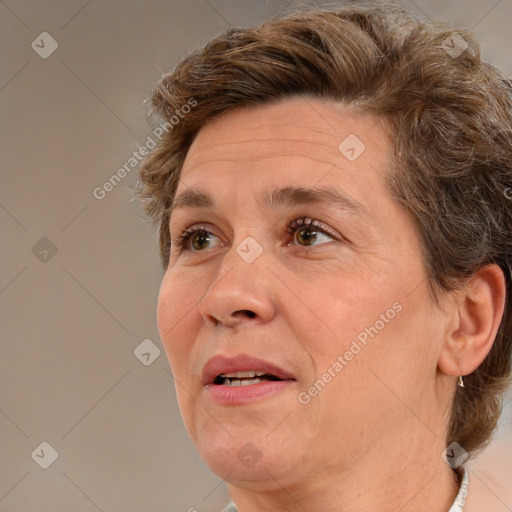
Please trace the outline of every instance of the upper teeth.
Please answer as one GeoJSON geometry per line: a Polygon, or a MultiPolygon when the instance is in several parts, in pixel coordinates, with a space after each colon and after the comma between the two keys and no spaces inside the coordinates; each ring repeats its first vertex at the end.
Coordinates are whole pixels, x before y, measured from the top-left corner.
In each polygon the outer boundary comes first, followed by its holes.
{"type": "Polygon", "coordinates": [[[220,377],[225,378],[253,378],[257,376],[260,376],[265,375],[265,372],[260,372],[250,370],[252,371],[237,371],[233,373],[224,374],[220,374],[220,377]]]}

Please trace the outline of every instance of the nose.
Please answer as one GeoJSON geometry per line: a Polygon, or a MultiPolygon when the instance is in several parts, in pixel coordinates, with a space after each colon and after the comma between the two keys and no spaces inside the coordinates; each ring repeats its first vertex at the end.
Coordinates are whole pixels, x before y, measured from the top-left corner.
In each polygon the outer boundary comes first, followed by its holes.
{"type": "Polygon", "coordinates": [[[215,326],[235,327],[249,322],[266,323],[272,320],[275,314],[274,298],[272,294],[272,274],[267,267],[268,263],[263,253],[256,261],[248,263],[238,254],[234,246],[224,256],[214,280],[199,303],[201,315],[208,324],[215,326]]]}

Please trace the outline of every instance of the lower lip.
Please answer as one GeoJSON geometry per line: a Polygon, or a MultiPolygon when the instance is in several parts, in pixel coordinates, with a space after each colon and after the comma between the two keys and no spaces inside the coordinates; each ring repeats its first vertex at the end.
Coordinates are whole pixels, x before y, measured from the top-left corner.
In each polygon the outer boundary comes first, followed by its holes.
{"type": "Polygon", "coordinates": [[[249,385],[241,386],[232,386],[213,384],[205,386],[204,390],[207,397],[218,404],[231,405],[243,404],[266,398],[277,394],[290,387],[296,381],[292,380],[286,380],[284,381],[267,381],[249,385]]]}

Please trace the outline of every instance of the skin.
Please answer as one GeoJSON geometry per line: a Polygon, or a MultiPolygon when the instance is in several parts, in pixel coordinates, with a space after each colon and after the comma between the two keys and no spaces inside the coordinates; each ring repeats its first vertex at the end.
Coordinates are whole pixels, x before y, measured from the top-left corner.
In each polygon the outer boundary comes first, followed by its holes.
{"type": "Polygon", "coordinates": [[[490,351],[503,309],[505,281],[499,268],[490,266],[468,283],[466,289],[446,296],[440,308],[430,301],[418,235],[409,218],[392,198],[383,181],[392,159],[389,130],[383,121],[319,99],[294,96],[274,104],[247,107],[228,112],[202,128],[187,154],[176,196],[194,187],[212,195],[214,206],[176,209],[171,216],[170,227],[173,242],[169,266],[163,278],[158,304],[158,327],[176,383],[178,401],[184,424],[202,459],[226,484],[240,512],[275,510],[300,511],[419,512],[448,511],[459,487],[452,469],[442,460],[449,411],[458,375],[472,372],[490,351]],[[268,360],[292,373],[296,381],[280,394],[244,405],[230,406],[213,403],[202,390],[201,372],[208,359],[217,354],[229,356],[242,353],[268,360]],[[310,188],[331,187],[363,205],[364,215],[322,201],[269,208],[256,199],[269,188],[286,186],[310,188]],[[397,302],[402,308],[306,406],[297,399],[349,349],[357,335],[374,324],[397,302]],[[367,148],[352,162],[337,148],[349,134],[355,134],[367,148]],[[305,217],[319,220],[333,235],[298,229],[288,234],[288,222],[305,217]],[[248,235],[262,247],[261,256],[249,264],[235,251],[248,235]],[[209,240],[196,236],[180,251],[176,243],[182,230],[193,226],[209,231],[209,240]],[[250,441],[261,458],[252,467],[246,467],[236,454],[250,441]]]}

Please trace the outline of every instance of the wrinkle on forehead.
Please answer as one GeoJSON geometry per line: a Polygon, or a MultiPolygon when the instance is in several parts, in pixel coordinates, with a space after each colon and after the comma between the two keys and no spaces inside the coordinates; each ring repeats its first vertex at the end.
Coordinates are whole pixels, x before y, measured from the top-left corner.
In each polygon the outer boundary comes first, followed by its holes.
{"type": "Polygon", "coordinates": [[[218,160],[216,152],[221,152],[223,160],[237,160],[261,158],[264,151],[269,156],[302,156],[309,158],[320,150],[325,157],[324,163],[340,157],[338,146],[350,134],[359,135],[367,146],[378,146],[384,153],[385,149],[383,138],[387,138],[388,132],[381,126],[372,133],[381,120],[370,114],[360,114],[341,105],[319,99],[307,99],[298,97],[285,99],[278,103],[244,106],[225,113],[207,123],[198,133],[188,152],[186,159],[187,167],[194,167],[206,161],[218,160]],[[362,131],[366,133],[365,137],[360,136],[362,131]]]}

